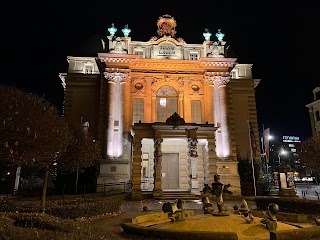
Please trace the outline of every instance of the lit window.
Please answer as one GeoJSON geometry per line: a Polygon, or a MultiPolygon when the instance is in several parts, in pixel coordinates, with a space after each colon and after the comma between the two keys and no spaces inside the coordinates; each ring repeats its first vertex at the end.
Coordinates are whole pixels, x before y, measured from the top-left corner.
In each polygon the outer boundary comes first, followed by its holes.
{"type": "Polygon", "coordinates": [[[231,78],[236,79],[238,78],[238,71],[235,69],[231,71],[231,78]]]}
{"type": "Polygon", "coordinates": [[[199,124],[201,124],[201,102],[198,100],[192,100],[191,103],[191,114],[192,122],[199,124]]]}
{"type": "Polygon", "coordinates": [[[157,95],[157,121],[160,122],[165,122],[167,118],[169,118],[174,112],[178,112],[177,101],[177,93],[175,89],[169,86],[163,86],[158,90],[157,95]]]}
{"type": "Polygon", "coordinates": [[[144,122],[144,99],[138,98],[134,98],[133,101],[133,107],[132,111],[133,115],[133,124],[136,123],[140,122],[144,122]]]}
{"type": "Polygon", "coordinates": [[[84,73],[87,74],[92,74],[93,72],[94,67],[92,63],[86,63],[84,67],[84,73]]]}

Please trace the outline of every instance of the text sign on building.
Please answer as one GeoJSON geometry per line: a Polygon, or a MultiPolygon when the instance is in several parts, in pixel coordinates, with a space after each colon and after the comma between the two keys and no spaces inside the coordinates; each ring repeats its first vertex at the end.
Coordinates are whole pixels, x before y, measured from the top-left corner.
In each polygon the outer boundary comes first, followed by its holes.
{"type": "Polygon", "coordinates": [[[299,137],[295,136],[283,136],[283,142],[300,142],[299,137]]]}
{"type": "Polygon", "coordinates": [[[163,44],[156,46],[154,46],[153,50],[153,54],[155,58],[162,58],[177,59],[181,59],[180,52],[180,47],[174,46],[176,45],[165,43],[167,44],[163,44]]]}
{"type": "Polygon", "coordinates": [[[158,55],[162,56],[175,55],[175,47],[172,45],[162,44],[164,45],[159,46],[159,50],[158,55]]]}

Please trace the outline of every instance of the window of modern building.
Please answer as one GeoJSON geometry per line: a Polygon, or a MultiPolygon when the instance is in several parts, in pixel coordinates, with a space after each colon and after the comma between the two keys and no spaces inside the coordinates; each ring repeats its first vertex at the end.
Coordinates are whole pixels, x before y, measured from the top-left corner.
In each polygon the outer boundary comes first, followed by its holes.
{"type": "Polygon", "coordinates": [[[201,124],[201,104],[200,100],[191,100],[191,116],[192,122],[199,124],[201,124]]]}
{"type": "Polygon", "coordinates": [[[167,118],[169,118],[174,112],[178,112],[177,99],[177,93],[175,89],[170,86],[162,86],[157,92],[157,100],[156,98],[157,106],[157,121],[160,122],[165,122],[167,118]]]}
{"type": "Polygon", "coordinates": [[[136,123],[140,122],[138,121],[144,122],[144,99],[140,98],[134,98],[133,101],[132,111],[133,115],[133,124],[136,123]]]}

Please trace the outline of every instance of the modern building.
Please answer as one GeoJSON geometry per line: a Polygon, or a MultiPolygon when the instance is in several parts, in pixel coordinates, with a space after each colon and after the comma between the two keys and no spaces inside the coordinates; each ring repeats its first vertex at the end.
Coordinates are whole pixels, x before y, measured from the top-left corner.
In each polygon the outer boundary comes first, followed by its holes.
{"type": "MultiPolygon", "coordinates": [[[[65,118],[74,121],[87,120],[90,124],[89,132],[93,134],[103,150],[103,158],[100,162],[97,177],[97,186],[113,182],[132,181],[132,199],[141,199],[143,191],[152,192],[154,196],[159,196],[166,191],[187,191],[198,195],[206,184],[212,184],[215,175],[219,173],[222,184],[232,184],[229,189],[238,195],[242,192],[237,162],[240,157],[255,161],[260,161],[259,140],[255,141],[258,131],[255,90],[261,80],[252,78],[252,64],[239,64],[236,58],[228,57],[228,48],[220,29],[214,37],[207,29],[203,32],[204,40],[201,44],[188,44],[181,38],[176,36],[176,21],[171,15],[162,15],[157,22],[157,36],[152,36],[148,42],[134,41],[129,36],[131,31],[127,24],[122,30],[123,36],[117,36],[117,29],[113,24],[108,30],[110,34],[103,43],[104,51],[92,57],[67,56],[69,65],[68,72],[60,75],[65,91],[64,114],[65,118]],[[253,127],[250,135],[249,125],[253,127]]],[[[99,186],[97,192],[103,190],[99,186]]]]}
{"type": "Polygon", "coordinates": [[[279,168],[285,168],[288,173],[287,176],[287,182],[289,187],[293,186],[294,181],[300,181],[300,175],[301,167],[298,154],[299,144],[301,144],[300,138],[297,136],[282,136],[282,140],[278,141],[271,140],[270,144],[269,155],[269,161],[268,168],[269,172],[273,177],[273,184],[277,188],[279,187],[278,176],[274,176],[279,173],[279,168]]]}
{"type": "Polygon", "coordinates": [[[313,136],[319,135],[320,133],[320,87],[316,87],[313,91],[313,93],[314,101],[306,105],[307,109],[308,107],[310,119],[312,132],[313,136]]]}

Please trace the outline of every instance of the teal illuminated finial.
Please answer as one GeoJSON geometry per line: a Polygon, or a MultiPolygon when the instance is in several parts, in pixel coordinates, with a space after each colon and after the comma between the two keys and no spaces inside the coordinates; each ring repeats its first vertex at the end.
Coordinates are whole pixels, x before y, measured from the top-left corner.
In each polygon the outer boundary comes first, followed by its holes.
{"type": "Polygon", "coordinates": [[[124,37],[128,37],[130,32],[131,32],[131,29],[128,28],[128,24],[126,24],[124,28],[123,27],[122,31],[124,35],[124,37]]]}
{"type": "Polygon", "coordinates": [[[204,34],[203,32],[203,36],[204,36],[206,41],[210,41],[210,38],[212,35],[206,27],[204,34]]]}
{"type": "Polygon", "coordinates": [[[218,29],[218,34],[217,32],[215,36],[219,39],[217,40],[221,42],[222,40],[223,42],[223,38],[225,34],[221,33],[221,29],[218,29]]]}
{"type": "Polygon", "coordinates": [[[114,36],[115,32],[116,34],[117,28],[114,27],[114,23],[112,23],[112,27],[108,28],[108,30],[111,36],[114,36]]]}

